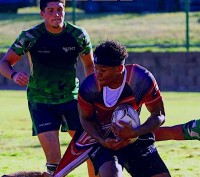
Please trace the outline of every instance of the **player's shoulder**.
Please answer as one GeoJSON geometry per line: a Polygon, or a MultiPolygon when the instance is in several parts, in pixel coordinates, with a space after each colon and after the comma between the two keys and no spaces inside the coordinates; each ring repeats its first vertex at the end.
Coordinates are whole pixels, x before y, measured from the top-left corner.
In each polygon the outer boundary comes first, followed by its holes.
{"type": "Polygon", "coordinates": [[[85,78],[81,84],[80,88],[85,87],[92,87],[97,84],[97,80],[96,77],[94,73],[91,74],[85,78]]]}
{"type": "Polygon", "coordinates": [[[86,36],[87,32],[83,27],[82,27],[72,24],[68,22],[65,22],[65,28],[64,28],[66,32],[71,33],[78,34],[76,33],[81,34],[85,34],[86,36]]]}
{"type": "Polygon", "coordinates": [[[13,51],[15,51],[18,55],[22,55],[29,51],[30,48],[36,43],[37,39],[39,39],[41,35],[42,36],[45,26],[44,28],[44,23],[42,23],[38,25],[28,29],[24,30],[20,33],[15,41],[12,45],[11,47],[13,51]]]}
{"type": "Polygon", "coordinates": [[[125,66],[127,71],[127,80],[131,83],[135,83],[133,84],[144,82],[152,82],[154,79],[154,77],[152,73],[146,68],[138,64],[129,64],[125,66]]]}
{"type": "Polygon", "coordinates": [[[150,72],[148,69],[138,64],[129,64],[125,65],[128,75],[132,74],[133,76],[133,74],[136,75],[144,76],[149,74],[150,72]]]}
{"type": "Polygon", "coordinates": [[[32,38],[30,39],[34,38],[37,38],[43,34],[44,34],[46,30],[45,31],[45,27],[44,23],[41,23],[41,24],[34,26],[28,29],[26,29],[21,32],[21,36],[26,36],[26,38],[32,38]]]}
{"type": "Polygon", "coordinates": [[[126,64],[125,66],[127,70],[131,72],[132,70],[136,72],[145,72],[149,70],[143,66],[142,66],[138,64],[126,64]]]}

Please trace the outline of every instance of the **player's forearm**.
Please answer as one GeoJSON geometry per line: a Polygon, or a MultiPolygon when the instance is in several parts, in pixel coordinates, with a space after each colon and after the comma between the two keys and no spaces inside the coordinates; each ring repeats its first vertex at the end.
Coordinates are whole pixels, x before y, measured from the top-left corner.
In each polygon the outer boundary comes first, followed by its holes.
{"type": "Polygon", "coordinates": [[[0,63],[0,73],[5,77],[9,79],[11,79],[11,76],[15,71],[12,67],[8,61],[2,59],[0,63]]]}
{"type": "Polygon", "coordinates": [[[94,71],[94,66],[92,65],[90,65],[86,67],[85,70],[85,75],[87,76],[93,73],[94,71]]]}
{"type": "Polygon", "coordinates": [[[99,130],[97,127],[97,125],[95,125],[95,123],[89,120],[83,119],[81,119],[81,124],[83,128],[85,131],[86,132],[98,142],[102,144],[102,143],[104,140],[104,139],[99,130]]]}
{"type": "Polygon", "coordinates": [[[90,53],[86,55],[81,55],[82,62],[84,67],[85,75],[86,77],[94,72],[94,68],[93,57],[93,53],[91,50],[90,53]]]}
{"type": "Polygon", "coordinates": [[[137,132],[138,136],[142,135],[146,133],[151,132],[157,129],[165,120],[165,116],[161,114],[162,115],[155,115],[148,118],[147,121],[140,126],[138,127],[137,132]]]}
{"type": "Polygon", "coordinates": [[[171,126],[164,127],[160,127],[154,131],[155,136],[155,140],[158,141],[173,140],[185,140],[183,132],[182,126],[181,124],[179,125],[173,126],[169,127],[171,126]]]}

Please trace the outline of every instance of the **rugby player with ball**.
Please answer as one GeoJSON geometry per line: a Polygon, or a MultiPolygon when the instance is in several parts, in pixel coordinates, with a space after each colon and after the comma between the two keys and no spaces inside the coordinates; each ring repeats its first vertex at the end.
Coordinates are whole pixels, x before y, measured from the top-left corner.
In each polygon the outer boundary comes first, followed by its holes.
{"type": "MultiPolygon", "coordinates": [[[[98,45],[94,51],[94,56],[95,72],[87,77],[83,82],[79,88],[78,103],[81,124],[84,130],[99,143],[99,148],[94,152],[90,156],[97,174],[102,177],[122,177],[123,174],[122,170],[124,166],[131,176],[138,177],[169,177],[170,173],[158,153],[154,143],[155,140],[152,132],[162,125],[165,120],[165,111],[162,96],[154,76],[145,68],[137,64],[125,65],[125,60],[128,56],[125,46],[116,41],[108,40],[98,45]],[[117,109],[122,109],[117,112],[123,116],[123,109],[117,107],[121,105],[130,105],[134,110],[128,108],[128,112],[124,113],[127,114],[135,110],[139,115],[142,106],[145,105],[149,112],[149,116],[144,123],[140,124],[138,120],[137,125],[133,127],[132,120],[127,118],[117,121],[111,118],[116,117],[117,109]]],[[[131,115],[130,117],[135,117],[131,115]]]]}

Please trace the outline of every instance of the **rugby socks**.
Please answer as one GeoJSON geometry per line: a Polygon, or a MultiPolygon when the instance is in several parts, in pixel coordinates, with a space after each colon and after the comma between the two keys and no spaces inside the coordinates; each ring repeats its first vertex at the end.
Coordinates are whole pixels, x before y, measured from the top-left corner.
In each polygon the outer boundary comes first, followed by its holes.
{"type": "Polygon", "coordinates": [[[59,164],[54,164],[46,163],[47,170],[47,174],[48,173],[51,175],[53,175],[58,165],[59,164]]]}
{"type": "Polygon", "coordinates": [[[195,119],[197,120],[193,120],[186,123],[182,125],[183,131],[184,136],[185,140],[200,140],[200,119],[195,119]]]}

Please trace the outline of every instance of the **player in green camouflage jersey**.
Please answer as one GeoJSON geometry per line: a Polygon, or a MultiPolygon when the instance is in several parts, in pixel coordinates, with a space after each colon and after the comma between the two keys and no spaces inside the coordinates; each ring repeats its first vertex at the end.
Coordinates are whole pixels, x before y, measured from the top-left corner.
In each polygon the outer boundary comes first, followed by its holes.
{"type": "Polygon", "coordinates": [[[154,133],[155,135],[156,141],[174,140],[200,140],[200,119],[195,119],[193,120],[192,120],[183,124],[179,124],[172,126],[166,126],[158,128],[154,133]]]}
{"type": "Polygon", "coordinates": [[[76,98],[77,94],[77,89],[79,84],[76,78],[76,70],[74,66],[76,64],[78,55],[80,54],[85,56],[90,53],[92,47],[90,41],[89,37],[86,31],[76,26],[72,25],[68,23],[64,23],[64,27],[62,33],[57,34],[53,34],[49,32],[45,29],[45,22],[39,25],[21,33],[17,39],[11,47],[11,48],[16,54],[20,56],[28,52],[29,54],[29,61],[31,66],[30,76],[28,86],[28,100],[35,102],[54,104],[63,103],[72,99],[76,98]]]}
{"type": "Polygon", "coordinates": [[[56,104],[65,102],[76,98],[77,94],[77,89],[79,84],[76,78],[76,70],[74,66],[76,64],[78,55],[80,54],[85,55],[89,54],[91,50],[91,44],[89,40],[89,37],[85,31],[79,28],[68,23],[64,23],[65,27],[62,33],[57,35],[49,33],[45,28],[45,24],[43,23],[29,30],[22,32],[14,43],[11,48],[16,54],[20,56],[28,52],[30,53],[29,58],[31,66],[31,70],[30,75],[28,86],[28,100],[35,102],[56,104]]]}
{"type": "MultiPolygon", "coordinates": [[[[76,26],[64,21],[65,13],[65,0],[40,0],[40,14],[44,21],[40,24],[30,29],[21,32],[21,33],[1,61],[0,66],[0,71],[2,75],[22,86],[27,86],[27,96],[29,109],[33,124],[33,135],[37,135],[46,157],[48,173],[53,174],[54,171],[61,158],[61,155],[59,139],[59,128],[64,121],[67,126],[65,130],[69,129],[72,135],[79,125],[80,125],[77,107],[77,94],[79,83],[76,77],[76,70],[75,66],[77,62],[77,58],[80,57],[84,67],[86,76],[93,72],[93,60],[92,47],[88,33],[83,28],[76,26]],[[30,64],[30,74],[20,71],[16,71],[12,66],[19,61],[26,53],[30,64]]],[[[92,171],[90,176],[92,177],[92,171]]]]}

